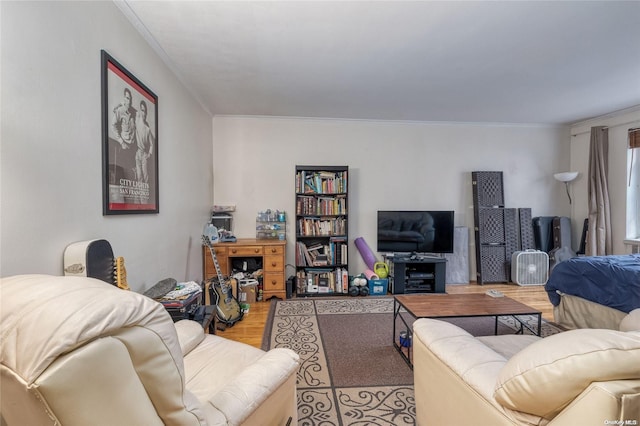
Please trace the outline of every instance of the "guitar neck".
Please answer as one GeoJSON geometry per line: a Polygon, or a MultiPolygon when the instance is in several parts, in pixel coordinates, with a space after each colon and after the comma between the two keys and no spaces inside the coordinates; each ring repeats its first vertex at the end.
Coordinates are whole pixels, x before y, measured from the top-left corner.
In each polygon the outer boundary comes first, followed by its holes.
{"type": "Polygon", "coordinates": [[[222,272],[214,249],[210,247],[210,251],[211,251],[214,264],[219,283],[222,287],[224,284],[224,280],[222,276],[222,272]]]}
{"type": "Polygon", "coordinates": [[[225,283],[223,278],[221,269],[214,249],[209,239],[204,237],[203,236],[203,240],[207,246],[210,252],[215,268],[217,276],[218,281],[220,285],[223,289],[226,289],[226,283],[225,283]]]}
{"type": "Polygon", "coordinates": [[[123,257],[116,257],[114,264],[114,275],[117,287],[126,290],[130,290],[127,280],[126,274],[126,270],[123,257]]]}

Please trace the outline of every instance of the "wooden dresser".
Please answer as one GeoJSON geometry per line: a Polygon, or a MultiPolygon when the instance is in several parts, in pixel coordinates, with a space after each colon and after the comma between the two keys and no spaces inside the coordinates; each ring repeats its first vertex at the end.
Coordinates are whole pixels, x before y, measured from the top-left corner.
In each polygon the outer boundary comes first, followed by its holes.
{"type": "MultiPolygon", "coordinates": [[[[284,300],[286,296],[285,262],[286,256],[286,241],[265,239],[240,238],[235,242],[222,242],[214,244],[214,248],[219,265],[223,275],[229,276],[231,272],[231,259],[257,257],[262,258],[263,272],[263,301],[275,297],[284,300]]],[[[207,280],[216,276],[216,270],[208,248],[203,245],[203,278],[207,280]]]]}

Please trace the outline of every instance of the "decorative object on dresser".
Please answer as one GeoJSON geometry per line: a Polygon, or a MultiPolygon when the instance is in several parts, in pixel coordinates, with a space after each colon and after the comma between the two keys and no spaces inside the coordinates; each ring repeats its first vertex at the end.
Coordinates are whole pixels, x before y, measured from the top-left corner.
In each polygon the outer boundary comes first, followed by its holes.
{"type": "Polygon", "coordinates": [[[296,250],[295,254],[296,274],[296,294],[304,295],[348,294],[348,166],[296,166],[295,186],[296,196],[296,250]]]}
{"type": "Polygon", "coordinates": [[[284,211],[268,209],[264,211],[259,211],[256,220],[256,239],[271,239],[286,240],[286,214],[284,211]]]}

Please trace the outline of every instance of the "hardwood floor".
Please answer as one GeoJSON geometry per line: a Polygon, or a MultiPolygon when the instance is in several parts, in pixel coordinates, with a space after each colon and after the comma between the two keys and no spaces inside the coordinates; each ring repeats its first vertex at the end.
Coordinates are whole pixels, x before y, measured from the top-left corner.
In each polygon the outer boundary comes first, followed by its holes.
{"type": "MultiPolygon", "coordinates": [[[[490,289],[494,289],[503,292],[506,296],[532,307],[541,311],[544,319],[548,321],[553,321],[553,308],[544,289],[544,286],[519,286],[515,284],[494,284],[478,285],[474,283],[466,285],[446,285],[446,291],[453,294],[470,293],[483,293],[490,289]]],[[[217,334],[226,338],[246,343],[255,347],[260,348],[265,325],[271,303],[270,301],[252,303],[249,312],[241,321],[223,331],[218,330],[217,334]]]]}

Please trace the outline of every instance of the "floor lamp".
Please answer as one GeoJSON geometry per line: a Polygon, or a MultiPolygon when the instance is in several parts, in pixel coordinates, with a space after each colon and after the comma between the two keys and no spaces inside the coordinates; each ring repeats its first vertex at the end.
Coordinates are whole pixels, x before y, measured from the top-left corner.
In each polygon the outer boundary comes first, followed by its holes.
{"type": "Polygon", "coordinates": [[[554,178],[559,181],[564,183],[565,185],[567,195],[569,199],[570,204],[572,204],[572,200],[570,194],[569,187],[569,183],[574,180],[575,180],[578,175],[578,172],[561,172],[563,173],[558,173],[554,174],[554,178]]]}

